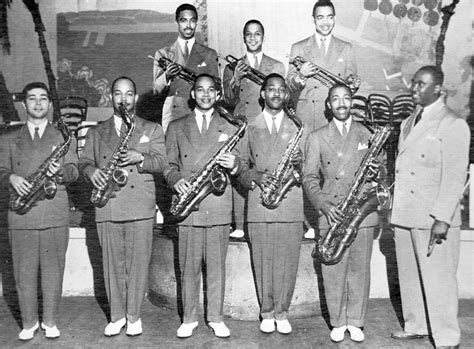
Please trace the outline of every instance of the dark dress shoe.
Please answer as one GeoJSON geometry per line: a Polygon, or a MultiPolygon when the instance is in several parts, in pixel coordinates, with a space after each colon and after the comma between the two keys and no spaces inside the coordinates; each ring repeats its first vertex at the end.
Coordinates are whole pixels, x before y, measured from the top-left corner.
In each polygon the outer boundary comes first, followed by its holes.
{"type": "Polygon", "coordinates": [[[427,335],[421,335],[407,332],[403,331],[395,331],[397,332],[393,332],[391,335],[392,338],[402,340],[406,340],[419,339],[427,337],[427,335]]]}

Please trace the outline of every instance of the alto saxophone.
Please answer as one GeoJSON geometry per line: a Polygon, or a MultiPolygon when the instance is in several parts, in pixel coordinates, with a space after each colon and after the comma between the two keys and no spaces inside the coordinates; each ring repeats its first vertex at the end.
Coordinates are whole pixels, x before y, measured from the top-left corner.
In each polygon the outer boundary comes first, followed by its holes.
{"type": "Polygon", "coordinates": [[[277,166],[274,170],[272,174],[274,181],[269,185],[264,186],[260,196],[262,205],[269,209],[274,209],[278,207],[288,191],[295,185],[299,186],[301,183],[301,167],[294,167],[292,160],[295,154],[300,151],[299,145],[303,132],[303,128],[301,120],[297,117],[293,107],[287,107],[286,111],[288,115],[296,125],[298,129],[297,133],[291,138],[284,153],[277,166]]]}
{"type": "Polygon", "coordinates": [[[56,176],[51,176],[48,174],[48,170],[51,163],[56,162],[68,152],[72,138],[70,130],[64,122],[63,118],[59,118],[57,123],[57,127],[61,133],[64,139],[64,142],[54,150],[51,154],[34,173],[27,177],[26,179],[31,185],[30,191],[24,196],[19,194],[15,191],[12,192],[9,202],[9,206],[11,210],[21,215],[26,214],[35,204],[37,202],[44,199],[53,199],[57,191],[57,181],[56,176]]]}
{"type": "Polygon", "coordinates": [[[233,116],[223,107],[218,103],[213,107],[231,123],[238,125],[238,129],[233,136],[228,138],[224,143],[209,159],[202,168],[192,175],[189,180],[190,186],[187,191],[173,198],[170,210],[170,213],[180,220],[184,220],[193,211],[198,210],[200,202],[211,193],[218,195],[223,193],[227,185],[227,177],[222,167],[216,161],[221,155],[231,151],[235,146],[243,135],[247,127],[248,123],[245,116],[241,115],[233,116]]]}
{"type": "Polygon", "coordinates": [[[379,167],[378,171],[374,173],[370,166],[380,153],[384,144],[390,135],[393,129],[389,124],[383,127],[377,126],[369,141],[370,147],[368,151],[365,155],[348,191],[345,196],[336,206],[342,211],[344,218],[332,225],[325,236],[320,237],[312,253],[313,258],[319,257],[323,263],[329,265],[338,263],[342,258],[346,250],[352,243],[357,235],[359,225],[367,216],[378,208],[383,209],[389,209],[391,202],[391,194],[385,182],[386,171],[383,171],[384,167],[379,167]],[[376,186],[372,187],[364,192],[363,187],[369,181],[376,181],[376,186]]]}
{"type": "Polygon", "coordinates": [[[129,141],[133,133],[135,126],[135,122],[134,118],[130,117],[125,105],[122,102],[119,106],[119,114],[127,128],[127,132],[120,140],[120,141],[114,150],[110,159],[106,166],[101,169],[106,174],[106,184],[101,187],[95,187],[93,188],[90,200],[95,207],[101,208],[105,206],[110,198],[113,197],[114,192],[119,190],[127,184],[128,178],[128,172],[124,169],[117,168],[120,160],[120,153],[127,149],[129,141]]]}

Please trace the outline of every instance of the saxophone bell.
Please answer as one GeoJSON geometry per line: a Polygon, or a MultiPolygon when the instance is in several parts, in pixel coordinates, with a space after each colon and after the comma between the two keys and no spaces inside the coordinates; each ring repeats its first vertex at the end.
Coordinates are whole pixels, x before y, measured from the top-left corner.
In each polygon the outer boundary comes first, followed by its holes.
{"type": "Polygon", "coordinates": [[[128,181],[128,173],[126,170],[122,169],[118,169],[114,170],[112,177],[118,187],[122,187],[126,185],[128,181]]]}

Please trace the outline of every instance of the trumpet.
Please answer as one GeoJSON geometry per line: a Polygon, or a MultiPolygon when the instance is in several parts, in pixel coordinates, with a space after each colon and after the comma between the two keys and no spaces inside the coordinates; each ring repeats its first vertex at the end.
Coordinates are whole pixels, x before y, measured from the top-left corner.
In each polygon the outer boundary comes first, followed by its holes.
{"type": "MultiPolygon", "coordinates": [[[[244,76],[258,85],[262,85],[266,75],[261,72],[258,70],[244,63],[247,72],[248,73],[244,76]]],[[[231,55],[227,55],[226,57],[222,57],[218,52],[218,57],[222,59],[223,59],[229,63],[229,68],[233,70],[235,70],[239,60],[235,57],[231,55]]]]}
{"type": "MultiPolygon", "coordinates": [[[[342,78],[319,66],[315,65],[317,69],[314,75],[310,76],[321,82],[325,87],[331,88],[335,84],[341,84],[347,86],[350,90],[353,96],[356,93],[360,85],[360,78],[354,74],[350,74],[345,81],[342,78]]],[[[299,71],[304,63],[309,61],[300,56],[289,57],[289,63],[294,65],[297,69],[299,71]]]]}

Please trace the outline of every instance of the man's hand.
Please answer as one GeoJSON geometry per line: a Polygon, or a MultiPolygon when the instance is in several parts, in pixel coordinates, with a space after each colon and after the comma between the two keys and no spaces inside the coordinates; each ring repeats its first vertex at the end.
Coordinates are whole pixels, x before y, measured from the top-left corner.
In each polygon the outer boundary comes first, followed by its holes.
{"type": "Polygon", "coordinates": [[[61,176],[63,171],[61,166],[58,161],[54,161],[50,163],[50,164],[47,171],[47,175],[48,177],[52,177],[55,175],[61,176]]]}
{"type": "Polygon", "coordinates": [[[298,151],[294,152],[292,155],[291,161],[293,166],[296,168],[297,168],[301,167],[302,161],[302,153],[301,149],[298,149],[298,151]]]}
{"type": "Polygon", "coordinates": [[[238,157],[230,153],[227,153],[220,155],[217,160],[217,163],[221,166],[228,169],[233,170],[238,165],[239,161],[238,157]]]}
{"type": "Polygon", "coordinates": [[[134,164],[138,163],[142,161],[142,153],[137,151],[133,149],[126,149],[121,152],[119,156],[121,163],[120,161],[120,166],[124,167],[125,166],[134,164]]]}
{"type": "Polygon", "coordinates": [[[322,205],[320,209],[326,217],[330,226],[332,226],[339,221],[343,219],[343,212],[339,209],[338,209],[336,205],[329,201],[325,200],[322,204],[322,205]]]}
{"type": "Polygon", "coordinates": [[[428,251],[427,256],[428,258],[430,256],[435,246],[435,244],[441,244],[443,240],[446,240],[449,227],[449,224],[445,222],[435,219],[431,229],[430,239],[428,247],[428,251]]]}
{"type": "Polygon", "coordinates": [[[173,186],[174,190],[180,195],[181,195],[187,192],[191,186],[191,185],[186,179],[182,178],[173,186]]]}
{"type": "Polygon", "coordinates": [[[256,176],[253,181],[254,181],[256,185],[262,189],[269,186],[274,186],[275,184],[276,179],[270,174],[265,172],[259,171],[258,171],[256,176]]]}
{"type": "Polygon", "coordinates": [[[11,174],[9,178],[9,180],[10,184],[13,188],[19,195],[23,196],[27,195],[30,191],[32,187],[32,186],[27,180],[22,177],[15,174],[11,174]]]}
{"type": "Polygon", "coordinates": [[[170,81],[174,79],[179,73],[182,69],[182,67],[176,63],[174,62],[168,65],[165,71],[166,79],[168,81],[170,81]]]}
{"type": "Polygon", "coordinates": [[[90,179],[93,185],[97,188],[103,188],[107,183],[107,177],[105,173],[100,169],[96,168],[90,177],[90,179]]]}
{"type": "Polygon", "coordinates": [[[248,73],[249,67],[244,63],[240,60],[239,60],[234,70],[233,78],[236,83],[240,84],[240,82],[248,73]]]}
{"type": "Polygon", "coordinates": [[[305,77],[306,78],[313,76],[317,71],[318,69],[316,65],[314,63],[310,62],[305,62],[301,67],[299,71],[299,73],[305,77]]]}

